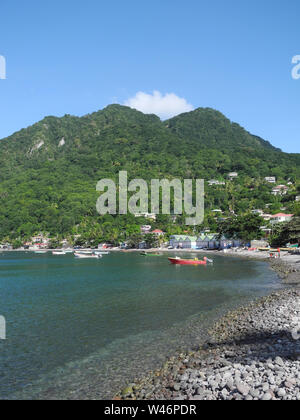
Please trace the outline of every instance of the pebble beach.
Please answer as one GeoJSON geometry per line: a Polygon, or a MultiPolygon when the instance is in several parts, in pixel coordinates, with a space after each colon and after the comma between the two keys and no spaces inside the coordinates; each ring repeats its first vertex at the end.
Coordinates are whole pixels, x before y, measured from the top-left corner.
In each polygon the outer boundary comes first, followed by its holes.
{"type": "MultiPolygon", "coordinates": [[[[195,351],[170,358],[160,370],[152,372],[130,384],[117,395],[114,399],[140,400],[300,400],[300,256],[283,255],[282,258],[270,261],[271,266],[280,276],[287,288],[252,302],[246,306],[230,312],[214,324],[209,333],[209,339],[195,351]]],[[[266,258],[267,254],[257,253],[258,258],[266,258]]]]}

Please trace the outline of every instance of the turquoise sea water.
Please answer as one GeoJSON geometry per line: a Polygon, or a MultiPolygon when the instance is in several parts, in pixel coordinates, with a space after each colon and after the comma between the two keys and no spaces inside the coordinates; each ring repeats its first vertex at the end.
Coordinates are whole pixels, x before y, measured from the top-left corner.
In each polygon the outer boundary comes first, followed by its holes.
{"type": "Polygon", "coordinates": [[[167,356],[180,350],[192,347],[205,337],[205,329],[214,317],[228,309],[250,298],[263,295],[281,287],[280,281],[266,263],[219,256],[214,257],[214,265],[205,267],[177,267],[169,264],[167,257],[142,257],[138,254],[115,253],[104,257],[100,260],[76,260],[73,255],[57,256],[15,252],[0,254],[0,314],[7,319],[7,340],[0,342],[0,398],[108,398],[121,387],[146,371],[160,366],[167,356]]]}

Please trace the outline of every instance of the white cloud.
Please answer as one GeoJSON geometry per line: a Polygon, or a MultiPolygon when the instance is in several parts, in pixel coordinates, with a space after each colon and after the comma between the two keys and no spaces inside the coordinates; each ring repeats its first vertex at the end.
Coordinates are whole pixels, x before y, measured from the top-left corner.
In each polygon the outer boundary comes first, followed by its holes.
{"type": "Polygon", "coordinates": [[[190,104],[183,98],[178,97],[175,93],[168,93],[164,95],[158,91],[154,91],[153,94],[148,94],[144,92],[138,92],[134,97],[130,98],[126,101],[124,105],[125,105],[138,110],[146,114],[154,114],[158,115],[162,119],[167,119],[173,117],[182,113],[191,111],[195,108],[190,104]]]}

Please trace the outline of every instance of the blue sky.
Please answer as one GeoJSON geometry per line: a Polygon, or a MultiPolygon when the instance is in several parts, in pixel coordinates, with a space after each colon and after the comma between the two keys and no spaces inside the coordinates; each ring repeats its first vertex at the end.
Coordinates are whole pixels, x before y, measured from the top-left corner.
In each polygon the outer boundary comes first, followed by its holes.
{"type": "Polygon", "coordinates": [[[154,91],[160,92],[154,102],[145,95],[141,98],[152,108],[171,107],[171,114],[177,99],[178,106],[211,107],[218,109],[232,120],[239,123],[248,130],[288,152],[300,152],[300,81],[292,78],[292,57],[300,54],[299,22],[300,10],[300,0],[209,0],[153,0],[149,1],[123,0],[98,1],[91,0],[13,1],[1,3],[0,55],[5,56],[7,64],[7,80],[0,80],[0,139],[49,115],[61,116],[67,114],[81,115],[101,109],[111,103],[139,103],[141,97],[135,97],[139,91],[151,96],[154,91]],[[164,99],[166,93],[174,94],[164,99]],[[180,102],[175,95],[185,99],[180,102]]]}

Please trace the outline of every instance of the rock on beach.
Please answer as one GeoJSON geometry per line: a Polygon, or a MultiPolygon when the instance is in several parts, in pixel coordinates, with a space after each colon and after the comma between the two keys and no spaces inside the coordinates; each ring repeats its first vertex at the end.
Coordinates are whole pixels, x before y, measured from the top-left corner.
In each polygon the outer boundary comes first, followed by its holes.
{"type": "Polygon", "coordinates": [[[251,303],[246,307],[231,312],[217,322],[211,330],[209,341],[196,351],[171,358],[162,369],[140,380],[137,387],[129,387],[118,395],[118,398],[144,400],[252,400],[300,400],[300,339],[295,339],[295,330],[300,331],[300,289],[296,288],[279,291],[251,303]]]}

